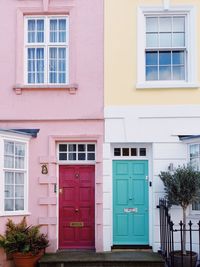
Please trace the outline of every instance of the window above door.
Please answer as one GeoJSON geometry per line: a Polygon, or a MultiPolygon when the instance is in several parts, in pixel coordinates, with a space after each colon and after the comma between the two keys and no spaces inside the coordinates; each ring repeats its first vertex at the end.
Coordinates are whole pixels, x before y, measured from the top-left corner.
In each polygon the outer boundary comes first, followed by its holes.
{"type": "Polygon", "coordinates": [[[63,163],[73,162],[75,163],[76,162],[80,163],[81,162],[89,162],[94,163],[96,159],[96,148],[94,143],[62,143],[58,144],[58,160],[63,163]]]}

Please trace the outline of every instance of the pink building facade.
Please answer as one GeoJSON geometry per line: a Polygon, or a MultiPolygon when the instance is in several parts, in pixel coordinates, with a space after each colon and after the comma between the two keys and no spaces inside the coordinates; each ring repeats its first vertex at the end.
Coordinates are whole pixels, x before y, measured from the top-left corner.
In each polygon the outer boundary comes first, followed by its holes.
{"type": "MultiPolygon", "coordinates": [[[[11,1],[1,0],[0,31],[1,35],[0,64],[1,73],[0,82],[0,209],[0,233],[4,231],[7,218],[11,218],[17,222],[26,214],[29,224],[41,224],[43,231],[47,233],[50,240],[48,251],[54,252],[58,249],[84,248],[99,251],[103,251],[102,180],[103,107],[103,0],[17,0],[11,1]]],[[[9,262],[6,263],[5,256],[1,250],[0,265],[9,266],[9,262]]]]}

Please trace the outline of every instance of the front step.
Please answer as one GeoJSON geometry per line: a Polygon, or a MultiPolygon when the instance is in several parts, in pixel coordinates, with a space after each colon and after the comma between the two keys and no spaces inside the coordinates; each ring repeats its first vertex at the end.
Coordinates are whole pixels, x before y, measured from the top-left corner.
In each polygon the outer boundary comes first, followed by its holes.
{"type": "Polygon", "coordinates": [[[64,251],[50,254],[45,254],[41,259],[39,263],[39,267],[109,267],[165,267],[164,261],[159,254],[151,252],[136,251],[122,252],[113,252],[97,253],[89,251],[87,252],[64,251]]]}

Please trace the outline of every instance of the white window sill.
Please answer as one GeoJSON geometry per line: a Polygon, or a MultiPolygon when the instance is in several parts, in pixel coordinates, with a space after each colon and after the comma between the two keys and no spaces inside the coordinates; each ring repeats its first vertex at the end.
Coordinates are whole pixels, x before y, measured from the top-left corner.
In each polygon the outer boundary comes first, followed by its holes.
{"type": "Polygon", "coordinates": [[[196,83],[185,83],[187,82],[180,83],[171,81],[169,82],[164,81],[162,82],[151,82],[137,83],[136,85],[136,89],[174,89],[178,88],[181,89],[186,88],[191,89],[189,88],[198,89],[200,86],[200,84],[196,83]]]}
{"type": "Polygon", "coordinates": [[[0,213],[0,217],[15,216],[27,216],[31,215],[31,213],[26,211],[18,211],[16,212],[8,212],[0,213]]]}
{"type": "Polygon", "coordinates": [[[78,90],[78,85],[76,84],[58,85],[51,85],[41,84],[35,85],[35,84],[33,85],[15,85],[13,88],[13,89],[17,95],[21,95],[23,90],[29,91],[34,90],[34,91],[49,90],[65,90],[69,92],[71,94],[76,94],[77,88],[78,90]]]}

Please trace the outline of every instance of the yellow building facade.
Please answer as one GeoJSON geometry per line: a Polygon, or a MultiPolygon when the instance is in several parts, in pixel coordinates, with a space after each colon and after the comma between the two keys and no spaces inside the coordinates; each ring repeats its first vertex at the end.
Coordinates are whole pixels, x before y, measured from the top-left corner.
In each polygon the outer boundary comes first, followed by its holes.
{"type": "MultiPolygon", "coordinates": [[[[139,24],[138,26],[138,9],[141,7],[161,9],[167,8],[164,12],[165,14],[170,13],[170,8],[187,7],[192,7],[196,10],[194,12],[196,16],[194,24],[195,24],[193,45],[194,47],[195,59],[199,58],[200,36],[198,30],[200,23],[200,17],[197,13],[200,8],[200,2],[196,0],[187,1],[185,0],[173,0],[169,1],[157,0],[109,0],[105,2],[105,86],[105,106],[116,105],[138,105],[153,104],[157,105],[182,104],[200,104],[200,92],[199,88],[200,72],[198,62],[194,62],[196,75],[193,86],[188,85],[179,88],[161,88],[147,88],[137,88],[138,79],[137,75],[138,69],[138,61],[140,60],[138,52],[140,45],[140,40],[138,40],[139,31],[143,30],[139,24]]],[[[145,33],[140,31],[140,35],[145,33]]]]}

